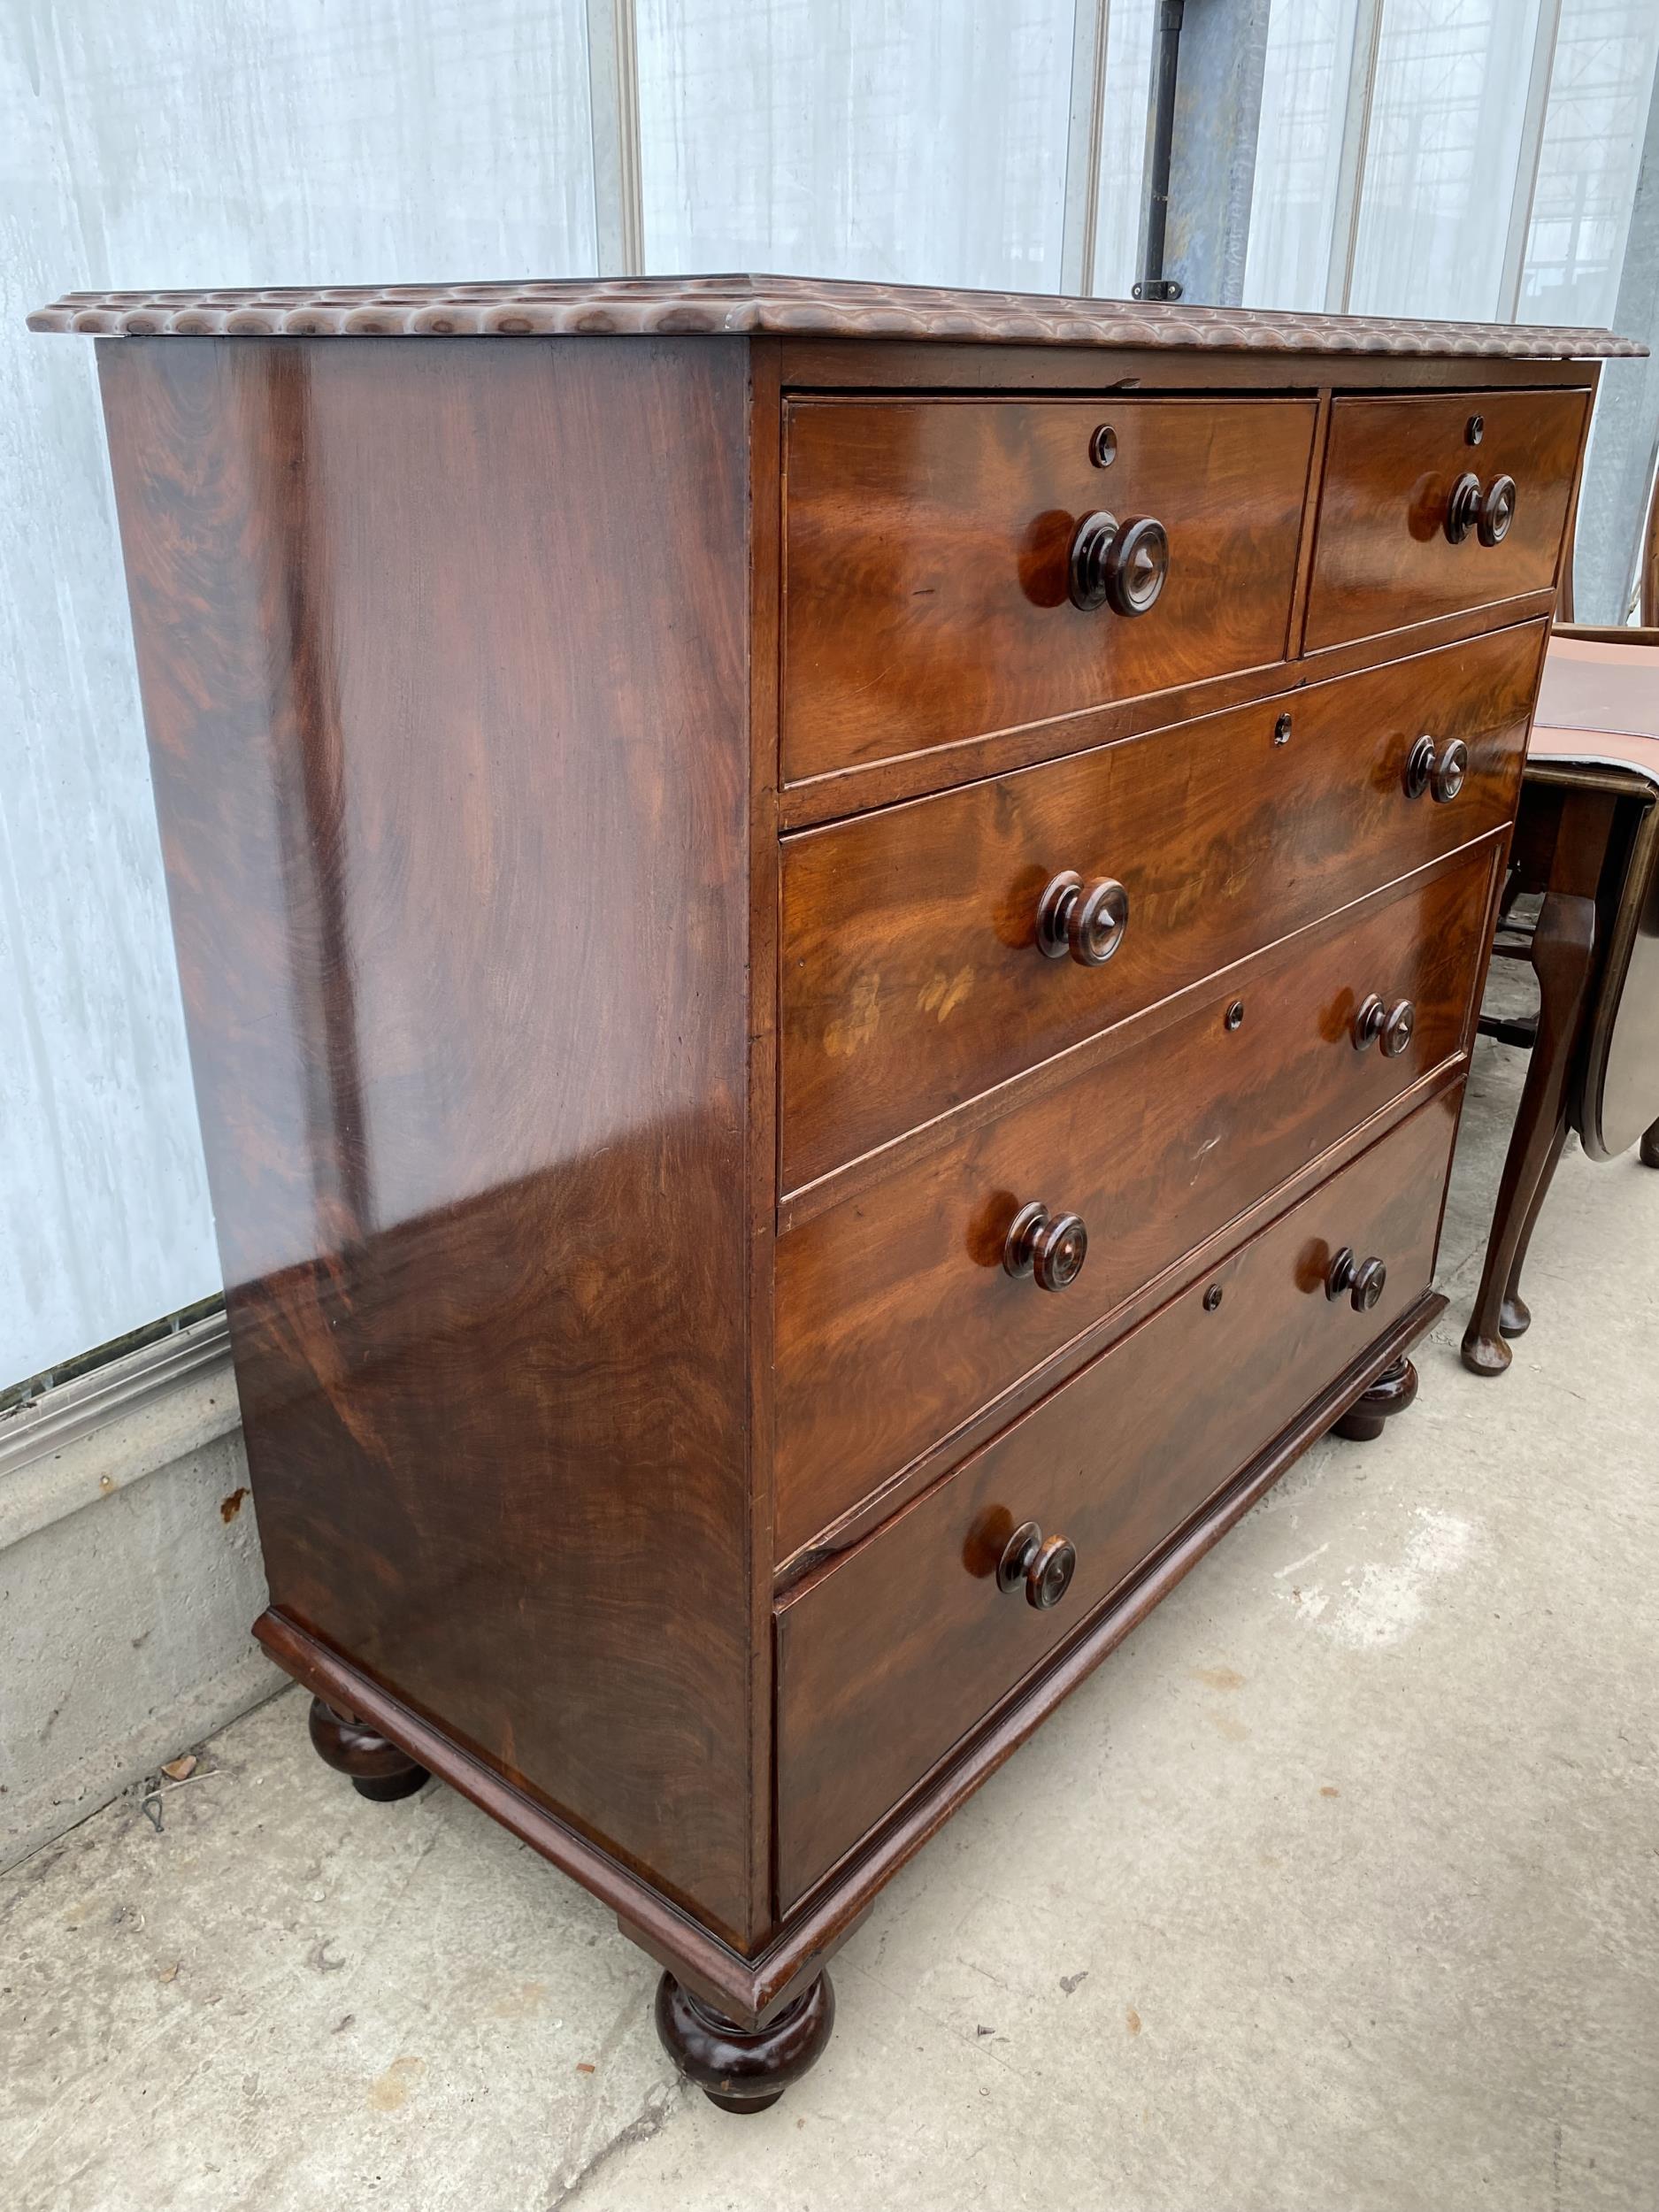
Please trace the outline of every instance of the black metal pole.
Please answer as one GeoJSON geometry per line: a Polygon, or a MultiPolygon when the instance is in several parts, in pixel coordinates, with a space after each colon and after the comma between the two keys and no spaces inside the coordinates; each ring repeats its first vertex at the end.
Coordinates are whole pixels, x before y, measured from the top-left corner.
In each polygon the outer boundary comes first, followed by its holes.
{"type": "Polygon", "coordinates": [[[1164,268],[1179,51],[1184,13],[1184,0],[1161,0],[1156,53],[1153,125],[1148,184],[1148,211],[1145,265],[1141,280],[1133,287],[1133,297],[1148,300],[1179,299],[1180,283],[1164,277],[1164,268]]]}

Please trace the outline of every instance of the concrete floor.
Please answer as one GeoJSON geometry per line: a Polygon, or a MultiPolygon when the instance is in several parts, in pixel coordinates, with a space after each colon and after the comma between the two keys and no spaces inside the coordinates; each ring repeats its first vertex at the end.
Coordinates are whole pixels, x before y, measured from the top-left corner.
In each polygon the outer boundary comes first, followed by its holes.
{"type": "Polygon", "coordinates": [[[1659,2203],[1659,1930],[1653,1594],[1659,1569],[1659,1172],[1569,1156],[1538,1236],[1529,1288],[1537,1321],[1504,1381],[1475,1380],[1456,1358],[1520,1061],[1486,1046],[1478,1068],[1441,1257],[1453,1310],[1420,1353],[1420,1402],[1375,1445],[1317,1447],[895,1884],[835,1966],[841,2023],[818,2071],[764,2117],[732,2120],[677,2085],[649,2025],[654,1970],[583,1894],[442,1787],[386,1809],[365,1803],[311,1755],[298,1694],[285,1694],[206,1746],[201,1775],[167,1793],[160,1834],[129,1796],[15,1871],[0,1892],[0,2200],[12,2212],[326,2212],[382,2202],[407,2212],[905,2207],[1148,2212],[1563,2211],[1659,2203]]]}

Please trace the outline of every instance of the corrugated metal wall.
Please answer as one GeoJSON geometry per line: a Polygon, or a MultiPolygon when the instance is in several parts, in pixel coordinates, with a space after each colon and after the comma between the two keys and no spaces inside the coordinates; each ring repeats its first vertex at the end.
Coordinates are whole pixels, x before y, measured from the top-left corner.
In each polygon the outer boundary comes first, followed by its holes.
{"type": "Polygon", "coordinates": [[[0,17],[0,1387],[202,1297],[219,1283],[166,916],[90,344],[29,335],[27,310],[66,288],[580,273],[595,266],[595,217],[585,16],[580,7],[490,0],[178,0],[150,10],[100,0],[3,0],[0,17]]]}
{"type": "MultiPolygon", "coordinates": [[[[0,1387],[210,1294],[219,1280],[166,922],[89,344],[27,335],[27,309],[65,288],[386,280],[733,267],[1030,289],[1125,290],[1133,279],[1155,0],[175,0],[149,10],[112,0],[0,0],[0,1387]]],[[[1276,303],[1455,314],[1607,315],[1616,295],[1659,27],[1647,0],[1274,0],[1246,297],[1276,303]]]]}

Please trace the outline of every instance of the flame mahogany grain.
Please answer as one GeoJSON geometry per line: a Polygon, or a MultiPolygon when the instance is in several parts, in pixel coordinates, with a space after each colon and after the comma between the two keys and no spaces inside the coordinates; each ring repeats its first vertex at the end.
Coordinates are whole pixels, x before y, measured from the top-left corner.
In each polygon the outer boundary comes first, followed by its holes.
{"type": "Polygon", "coordinates": [[[1555,584],[1592,396],[1580,392],[1340,397],[1333,401],[1305,632],[1308,650],[1555,584]],[[1483,546],[1472,532],[1459,544],[1448,542],[1443,526],[1450,488],[1466,470],[1477,472],[1483,485],[1502,472],[1514,477],[1518,495],[1514,523],[1501,544],[1483,546]],[[1475,414],[1482,419],[1480,442],[1469,442],[1468,426],[1475,414]]]}
{"type": "Polygon", "coordinates": [[[791,781],[1283,657],[1303,517],[1315,411],[1309,400],[1156,401],[1114,396],[1110,401],[792,401],[786,426],[782,772],[791,781]],[[1074,608],[1067,597],[1068,552],[1076,523],[1098,508],[1124,519],[1155,515],[1170,533],[1170,580],[1150,612],[1133,617],[1074,608]],[[1104,469],[1090,462],[1091,438],[1102,421],[1115,429],[1118,457],[1104,469]]]}
{"type": "Polygon", "coordinates": [[[1419,1299],[1432,1274],[1441,1196],[1462,1094],[1450,1088],[1211,1273],[1224,1299],[1207,1311],[1200,1285],[1183,1294],[784,1606],[779,1616],[780,1880],[786,1907],[807,1891],[887,1808],[901,1800],[983,1713],[1096,1611],[1143,1560],[1195,1513],[1354,1352],[1419,1299]],[[1029,1518],[1074,1543],[1079,1561],[1070,1592],[1053,1611],[1039,1611],[997,1589],[995,1561],[1014,1525],[1029,1518]],[[1363,1318],[1324,1293],[1328,1259],[1344,1243],[1385,1257],[1389,1275],[1379,1305],[1363,1318]]]}
{"type": "Polygon", "coordinates": [[[783,847],[781,1025],[783,1184],[787,1192],[1215,972],[1340,903],[1509,822],[1513,814],[1547,626],[1532,623],[1227,713],[787,839],[783,847]],[[1124,881],[1130,914],[1118,950],[1099,969],[1040,957],[1033,947],[1041,888],[1061,868],[1124,881]],[[1404,770],[1414,742],[1425,730],[1469,747],[1468,779],[1449,805],[1407,797],[1404,770]]]}
{"type": "Polygon", "coordinates": [[[887,1179],[782,1236],[777,1253],[778,1372],[777,1541],[783,1555],[801,1547],[873,1487],[1217,1231],[1467,1046],[1471,979],[1483,953],[1501,837],[1371,902],[1364,915],[1317,925],[1198,992],[1169,1027],[1131,1029],[1118,1050],[1028,1104],[1014,1087],[1001,1114],[910,1169],[897,1160],[887,1179]],[[1089,1236],[1088,1257],[1073,1286],[1048,1294],[1001,1266],[1002,1240],[1018,1208],[1034,1200],[1081,1215],[1089,1236]],[[1416,1036],[1398,1058],[1354,1049],[1348,1031],[1358,1003],[1371,991],[1416,1005],[1416,1036]],[[1244,1017],[1229,1033],[1225,1016],[1240,1002],[1244,1017]]]}
{"type": "Polygon", "coordinates": [[[101,361],[169,886],[272,1606],[369,1671],[722,1933],[747,1940],[760,1910],[751,1886],[746,1331],[747,358],[735,340],[442,346],[246,341],[110,344],[101,361]],[[641,622],[637,595],[674,601],[674,621],[641,622]]]}

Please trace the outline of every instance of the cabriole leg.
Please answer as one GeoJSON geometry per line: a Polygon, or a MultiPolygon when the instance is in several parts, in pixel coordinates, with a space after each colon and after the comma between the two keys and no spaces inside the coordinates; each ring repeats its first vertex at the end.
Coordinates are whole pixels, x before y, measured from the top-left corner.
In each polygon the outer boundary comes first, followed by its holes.
{"type": "Polygon", "coordinates": [[[1591,897],[1550,891],[1544,901],[1532,941],[1532,960],[1541,996],[1538,1034],[1504,1167],[1481,1282],[1462,1346],[1463,1363],[1471,1372],[1491,1377],[1507,1371],[1512,1358],[1505,1336],[1521,1333],[1529,1317],[1518,1296],[1520,1267],[1566,1134],[1568,1079],[1588,987],[1595,939],[1595,906],[1591,897]]]}

